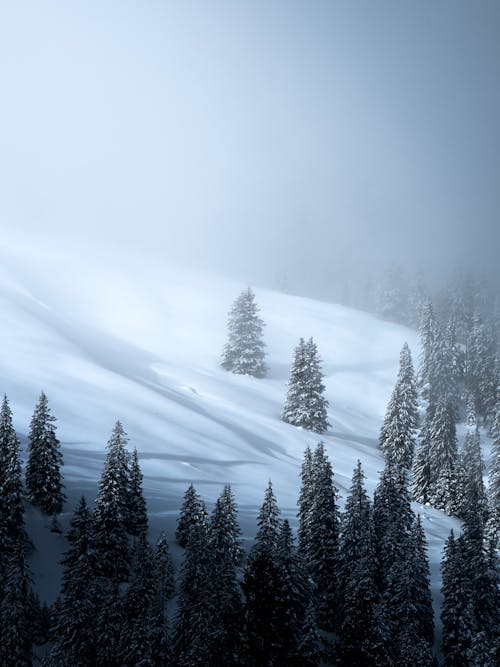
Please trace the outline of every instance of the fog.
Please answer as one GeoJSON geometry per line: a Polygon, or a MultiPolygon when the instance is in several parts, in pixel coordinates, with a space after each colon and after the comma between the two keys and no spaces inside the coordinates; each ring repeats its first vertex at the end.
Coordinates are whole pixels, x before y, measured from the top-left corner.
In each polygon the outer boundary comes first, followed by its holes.
{"type": "Polygon", "coordinates": [[[500,244],[500,4],[495,1],[386,2],[256,1],[249,2],[131,1],[21,1],[0,3],[0,225],[4,245],[36,249],[41,238],[63,252],[67,241],[107,247],[118,255],[122,248],[222,271],[245,281],[275,286],[285,281],[291,290],[327,296],[333,283],[396,263],[434,275],[447,272],[458,264],[495,272],[500,244]]]}

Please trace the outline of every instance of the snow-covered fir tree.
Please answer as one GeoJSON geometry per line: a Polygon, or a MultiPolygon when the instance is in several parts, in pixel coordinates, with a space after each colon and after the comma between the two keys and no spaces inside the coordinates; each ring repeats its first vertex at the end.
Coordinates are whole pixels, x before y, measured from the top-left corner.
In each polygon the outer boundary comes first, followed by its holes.
{"type": "Polygon", "coordinates": [[[419,383],[422,389],[423,396],[427,398],[429,394],[433,373],[433,369],[436,340],[438,336],[438,324],[436,320],[431,302],[429,301],[425,306],[423,310],[422,320],[420,328],[420,333],[422,348],[421,363],[419,375],[419,383]]]}
{"type": "Polygon", "coordinates": [[[24,545],[17,544],[14,550],[8,554],[4,568],[2,586],[2,597],[0,601],[0,665],[16,667],[32,667],[32,624],[30,598],[31,577],[25,560],[24,545]]]}
{"type": "Polygon", "coordinates": [[[258,531],[245,568],[242,586],[245,598],[246,657],[249,664],[274,664],[280,654],[280,637],[281,621],[275,604],[277,591],[280,584],[280,574],[277,562],[277,555],[280,538],[281,523],[279,517],[279,509],[273,491],[271,482],[269,482],[258,518],[258,531]]]}
{"type": "Polygon", "coordinates": [[[295,352],[288,386],[288,390],[285,404],[282,414],[282,420],[290,424],[310,430],[320,434],[325,432],[330,425],[327,414],[328,402],[324,396],[325,386],[323,382],[323,375],[321,369],[321,360],[318,353],[317,347],[312,338],[306,342],[301,338],[295,352]]]}
{"type": "Polygon", "coordinates": [[[467,361],[466,380],[468,389],[474,397],[476,410],[486,421],[492,421],[494,417],[497,398],[497,386],[498,382],[496,358],[496,341],[492,327],[485,323],[481,315],[476,312],[467,345],[467,361]]]}
{"type": "Polygon", "coordinates": [[[213,581],[214,561],[208,543],[208,527],[206,523],[199,521],[192,524],[188,534],[183,564],[181,570],[179,589],[179,596],[175,621],[173,653],[174,657],[174,663],[179,666],[206,665],[212,664],[213,628],[215,594],[213,581]]]}
{"type": "Polygon", "coordinates": [[[44,667],[59,667],[63,665],[75,665],[75,667],[86,667],[96,661],[95,634],[96,607],[95,602],[96,588],[95,573],[90,548],[90,538],[92,526],[92,518],[84,497],[82,497],[73,515],[67,535],[68,548],[62,559],[63,570],[62,589],[52,614],[53,621],[51,634],[54,640],[50,652],[44,661],[44,667]]]}
{"type": "Polygon", "coordinates": [[[320,628],[330,631],[335,628],[337,622],[338,602],[338,582],[340,515],[337,502],[338,491],[333,482],[333,471],[323,443],[318,443],[313,456],[312,466],[314,471],[312,502],[308,515],[308,535],[307,546],[301,553],[306,567],[315,587],[316,599],[317,620],[320,628]]]}
{"type": "Polygon", "coordinates": [[[386,460],[399,464],[406,468],[411,468],[415,443],[415,432],[418,416],[417,391],[410,350],[406,342],[400,353],[400,366],[397,381],[389,403],[380,436],[380,446],[386,460]]]}
{"type": "Polygon", "coordinates": [[[169,648],[164,610],[164,597],[157,584],[157,572],[155,566],[154,551],[143,535],[139,535],[135,545],[131,581],[124,600],[124,620],[120,634],[119,653],[124,667],[133,667],[140,664],[146,667],[154,667],[167,663],[169,659],[169,648]]]}
{"type": "Polygon", "coordinates": [[[314,477],[312,460],[313,460],[311,448],[308,445],[304,453],[304,457],[301,469],[301,484],[300,493],[298,501],[298,516],[299,522],[298,533],[299,551],[304,558],[309,548],[310,530],[310,519],[309,514],[312,506],[312,502],[314,494],[314,477]]]}
{"type": "Polygon", "coordinates": [[[175,533],[175,539],[180,546],[186,548],[192,527],[202,523],[208,530],[208,515],[203,501],[194,488],[193,484],[190,484],[184,495],[184,500],[180,512],[175,533]]]}
{"type": "Polygon", "coordinates": [[[429,406],[426,411],[426,415],[424,423],[420,432],[418,445],[414,454],[412,470],[411,491],[413,499],[417,502],[424,504],[430,502],[431,484],[430,447],[430,431],[432,420],[432,411],[429,406]]]}
{"type": "Polygon", "coordinates": [[[143,494],[142,485],[143,476],[140,467],[138,459],[137,449],[134,448],[128,468],[127,528],[128,533],[135,536],[145,535],[147,533],[148,523],[146,504],[143,494]]]}
{"type": "Polygon", "coordinates": [[[210,519],[208,546],[214,561],[212,582],[217,592],[214,598],[214,613],[212,627],[213,638],[212,643],[212,658],[214,664],[235,663],[241,655],[241,647],[243,639],[243,608],[236,568],[240,564],[242,557],[242,551],[235,499],[229,485],[225,486],[216,503],[210,519]]]}
{"type": "Polygon", "coordinates": [[[117,421],[107,445],[107,455],[99,486],[94,512],[94,525],[92,533],[92,547],[98,574],[116,583],[124,581],[128,578],[128,540],[126,530],[128,519],[128,510],[127,506],[129,487],[128,458],[126,450],[127,437],[122,425],[117,421]]]}
{"type": "Polygon", "coordinates": [[[481,453],[480,436],[477,426],[475,429],[470,429],[466,434],[459,462],[460,467],[459,472],[456,504],[456,512],[459,517],[464,518],[467,513],[471,503],[475,503],[477,509],[485,519],[488,512],[488,506],[486,493],[483,481],[484,466],[481,453]]]}
{"type": "Polygon", "coordinates": [[[46,396],[42,391],[31,421],[28,439],[28,459],[26,467],[26,488],[29,501],[38,506],[44,513],[55,516],[61,512],[65,497],[63,491],[61,468],[63,460],[59,441],[56,436],[55,418],[51,415],[46,396]]]}
{"type": "Polygon", "coordinates": [[[171,599],[175,591],[175,587],[174,568],[173,563],[165,533],[162,530],[155,546],[154,556],[157,587],[165,602],[171,599]]]}
{"type": "Polygon", "coordinates": [[[342,519],[342,529],[340,541],[340,574],[339,578],[340,596],[340,614],[342,621],[340,631],[340,653],[343,664],[383,666],[391,662],[379,591],[376,584],[376,557],[371,508],[371,504],[364,486],[364,476],[359,462],[353,474],[352,482],[342,519]]]}
{"type": "Polygon", "coordinates": [[[249,287],[238,296],[230,311],[228,322],[228,341],[225,346],[221,366],[227,370],[236,374],[249,375],[259,378],[265,377],[267,370],[265,362],[265,344],[263,338],[263,332],[264,322],[258,315],[259,310],[255,301],[254,291],[249,287]]]}
{"type": "Polygon", "coordinates": [[[12,415],[7,397],[5,395],[0,410],[0,579],[2,570],[2,563],[7,554],[20,545],[24,545],[26,538],[24,523],[23,492],[21,473],[20,445],[12,424],[12,415]]]}
{"type": "Polygon", "coordinates": [[[429,455],[430,477],[429,499],[432,505],[453,515],[456,508],[456,499],[457,487],[456,468],[458,456],[455,421],[453,410],[448,401],[442,398],[438,402],[431,421],[429,435],[429,455]]]}

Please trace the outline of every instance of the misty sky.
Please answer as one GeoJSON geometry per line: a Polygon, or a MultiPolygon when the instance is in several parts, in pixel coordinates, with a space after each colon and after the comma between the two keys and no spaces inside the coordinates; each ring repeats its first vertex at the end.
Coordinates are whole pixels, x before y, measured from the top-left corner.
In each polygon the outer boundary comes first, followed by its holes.
{"type": "Polygon", "coordinates": [[[500,4],[497,0],[367,1],[232,1],[144,0],[46,1],[0,0],[0,225],[4,244],[36,243],[40,233],[50,239],[81,239],[118,248],[124,244],[145,252],[221,269],[245,280],[272,283],[278,274],[286,274],[294,285],[316,288],[350,270],[368,272],[391,261],[431,268],[465,261],[495,267],[500,246],[500,4]]]}

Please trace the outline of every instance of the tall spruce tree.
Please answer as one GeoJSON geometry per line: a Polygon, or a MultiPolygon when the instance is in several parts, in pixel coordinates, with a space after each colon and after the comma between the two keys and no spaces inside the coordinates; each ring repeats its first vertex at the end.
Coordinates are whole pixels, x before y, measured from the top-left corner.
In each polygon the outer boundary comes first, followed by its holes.
{"type": "Polygon", "coordinates": [[[485,520],[488,513],[488,506],[486,494],[483,481],[484,466],[481,452],[479,431],[477,427],[473,430],[469,430],[466,434],[460,459],[460,472],[458,492],[458,497],[455,503],[458,517],[465,518],[469,510],[471,503],[475,504],[477,510],[485,520]]]}
{"type": "Polygon", "coordinates": [[[312,451],[308,445],[305,451],[300,475],[301,479],[301,486],[298,504],[298,513],[299,523],[298,532],[299,550],[304,559],[306,559],[306,555],[310,547],[310,513],[314,496],[314,483],[313,460],[312,451]]]}
{"type": "Polygon", "coordinates": [[[467,367],[466,380],[469,391],[473,394],[477,411],[487,421],[491,421],[494,417],[497,398],[497,384],[496,345],[495,336],[491,326],[484,321],[480,313],[476,312],[473,319],[473,323],[467,344],[467,367]]]}
{"type": "Polygon", "coordinates": [[[173,652],[174,656],[174,663],[182,667],[199,666],[212,664],[213,646],[214,635],[212,630],[214,614],[214,605],[215,593],[213,583],[213,575],[214,561],[208,543],[208,529],[206,523],[198,521],[191,526],[188,535],[184,560],[181,570],[179,589],[179,595],[175,623],[173,652]]]}
{"type": "Polygon", "coordinates": [[[135,544],[131,581],[125,597],[124,606],[124,622],[121,629],[119,653],[121,657],[123,667],[134,667],[138,665],[145,667],[155,667],[166,664],[169,657],[169,650],[164,610],[164,597],[157,585],[156,571],[153,550],[143,535],[140,535],[135,544]]]}
{"type": "Polygon", "coordinates": [[[319,357],[317,347],[312,338],[306,342],[301,338],[295,352],[288,387],[287,397],[282,414],[282,420],[290,424],[310,430],[320,434],[325,432],[330,425],[327,414],[328,402],[324,397],[325,386],[323,382],[323,375],[321,369],[321,361],[319,357]]]}
{"type": "Polygon", "coordinates": [[[281,638],[279,634],[281,625],[275,602],[280,583],[280,574],[277,559],[281,526],[278,507],[270,481],[258,516],[258,531],[245,568],[242,586],[245,597],[246,656],[249,663],[261,667],[275,664],[281,653],[281,638]]]}
{"type": "Polygon", "coordinates": [[[473,625],[473,614],[471,602],[471,584],[465,572],[461,544],[456,540],[452,531],[445,547],[441,568],[442,572],[442,583],[441,592],[443,599],[441,608],[442,636],[442,649],[446,665],[452,667],[470,664],[471,648],[474,630],[473,625]]]}
{"type": "Polygon", "coordinates": [[[128,579],[128,541],[126,530],[128,515],[127,505],[129,485],[126,445],[127,441],[127,436],[120,422],[117,421],[107,445],[107,455],[99,486],[94,513],[94,525],[92,533],[92,550],[94,555],[96,570],[99,575],[108,578],[113,582],[118,583],[128,579]]]}
{"type": "Polygon", "coordinates": [[[143,478],[138,459],[137,449],[134,448],[129,466],[128,475],[127,521],[127,530],[131,535],[138,536],[147,535],[148,521],[146,505],[142,489],[142,482],[143,478]]]}
{"type": "Polygon", "coordinates": [[[25,560],[24,545],[17,544],[14,551],[9,553],[5,565],[2,598],[0,602],[0,665],[16,667],[32,667],[32,634],[30,596],[30,575],[25,560]]]}
{"type": "Polygon", "coordinates": [[[340,609],[342,621],[340,631],[340,651],[343,663],[354,667],[373,666],[381,667],[390,663],[390,654],[388,648],[380,597],[376,584],[376,559],[370,500],[364,487],[364,478],[360,461],[354,471],[349,495],[346,501],[345,512],[342,519],[342,529],[340,541],[340,609]]]}
{"type": "Polygon", "coordinates": [[[430,448],[431,448],[430,438],[433,410],[433,405],[428,405],[426,412],[426,416],[419,435],[419,442],[415,452],[412,468],[412,473],[411,490],[413,499],[417,502],[424,504],[430,502],[431,490],[431,479],[432,481],[431,469],[430,448]]]}
{"type": "Polygon", "coordinates": [[[429,494],[430,501],[436,508],[444,510],[450,514],[454,513],[456,505],[456,488],[457,484],[456,473],[456,468],[458,456],[455,424],[453,410],[446,398],[440,398],[437,403],[430,427],[429,438],[430,489],[429,494]]]}
{"type": "Polygon", "coordinates": [[[64,566],[61,593],[53,612],[53,621],[51,634],[53,639],[51,650],[43,664],[47,667],[61,667],[65,665],[73,665],[77,667],[85,667],[95,663],[95,620],[96,610],[95,601],[96,585],[92,560],[90,552],[90,539],[92,519],[84,497],[82,497],[73,515],[67,535],[68,548],[62,560],[64,566]]]}
{"type": "Polygon", "coordinates": [[[329,631],[335,629],[338,619],[338,582],[340,514],[337,503],[337,497],[338,491],[334,485],[332,467],[325,451],[324,444],[320,442],[316,447],[313,457],[312,465],[314,472],[314,493],[309,514],[309,543],[306,550],[302,553],[306,567],[314,583],[315,596],[317,608],[317,620],[320,628],[329,631]]]}
{"type": "Polygon", "coordinates": [[[2,578],[2,562],[7,555],[19,545],[23,545],[26,540],[24,524],[23,492],[21,474],[20,447],[12,422],[12,415],[8,401],[5,395],[0,411],[0,578],[2,578]]]}
{"type": "Polygon", "coordinates": [[[410,350],[406,342],[401,350],[398,378],[389,403],[380,436],[380,446],[386,460],[399,464],[406,468],[410,468],[412,463],[418,414],[417,391],[410,350]]]}
{"type": "Polygon", "coordinates": [[[162,531],[156,543],[154,555],[157,584],[158,589],[163,597],[164,603],[173,597],[175,590],[174,567],[167,540],[164,532],[162,531]]]}
{"type": "Polygon", "coordinates": [[[56,419],[51,415],[46,396],[42,391],[30,424],[28,455],[28,461],[26,467],[26,488],[29,501],[38,506],[44,513],[55,516],[61,512],[65,497],[63,491],[62,477],[60,469],[63,462],[59,441],[56,436],[54,423],[56,419]]]}
{"type": "Polygon", "coordinates": [[[221,366],[227,370],[236,374],[249,375],[259,378],[265,377],[267,370],[265,362],[265,344],[263,340],[263,329],[264,323],[258,315],[259,310],[256,304],[254,292],[249,286],[237,298],[229,314],[228,327],[228,341],[225,346],[221,366]]]}
{"type": "Polygon", "coordinates": [[[175,533],[175,537],[177,542],[181,547],[185,548],[189,540],[189,535],[192,527],[201,524],[207,528],[208,526],[208,517],[204,502],[197,493],[193,485],[194,484],[190,484],[184,495],[183,503],[180,512],[175,533]]]}
{"type": "Polygon", "coordinates": [[[241,649],[243,638],[243,608],[236,568],[241,563],[242,551],[236,505],[230,486],[226,484],[216,503],[210,520],[208,546],[214,561],[212,583],[217,593],[214,597],[214,611],[212,625],[213,640],[212,645],[212,659],[214,664],[237,664],[243,655],[241,649]]]}

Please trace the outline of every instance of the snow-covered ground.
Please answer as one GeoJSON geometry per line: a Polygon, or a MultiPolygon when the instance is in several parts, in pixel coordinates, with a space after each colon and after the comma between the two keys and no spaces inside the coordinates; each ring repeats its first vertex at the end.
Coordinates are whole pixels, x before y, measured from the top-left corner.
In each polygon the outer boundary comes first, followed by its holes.
{"type": "MultiPolygon", "coordinates": [[[[300,336],[314,338],[322,355],[331,428],[324,438],[343,503],[357,459],[361,460],[372,493],[383,465],[377,445],[378,432],[396,376],[401,345],[407,340],[415,359],[418,354],[417,333],[352,309],[257,288],[256,295],[266,327],[269,376],[264,380],[232,375],[218,367],[226,335],[227,311],[244,285],[210,274],[124,255],[110,263],[96,250],[53,255],[47,246],[29,255],[11,249],[0,257],[0,389],[10,397],[16,428],[25,446],[29,420],[40,391],[44,390],[57,421],[65,463],[63,471],[68,499],[64,526],[81,492],[93,499],[105,454],[105,445],[116,418],[121,420],[140,456],[154,539],[163,527],[171,537],[184,490],[191,481],[210,506],[226,481],[234,486],[245,536],[250,540],[255,530],[256,511],[261,502],[268,479],[272,480],[283,515],[295,520],[301,460],[306,445],[315,446],[317,436],[279,421],[293,352],[300,336]]],[[[42,597],[52,600],[58,591],[57,553],[64,548],[64,538],[50,533],[36,510],[28,509],[28,524],[37,551],[32,563],[42,597]]],[[[422,516],[429,543],[434,593],[439,589],[439,564],[442,547],[451,527],[458,528],[458,522],[431,508],[415,506],[422,516]]]]}

